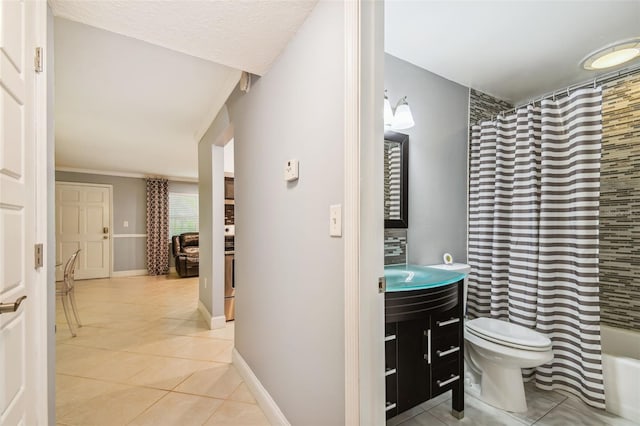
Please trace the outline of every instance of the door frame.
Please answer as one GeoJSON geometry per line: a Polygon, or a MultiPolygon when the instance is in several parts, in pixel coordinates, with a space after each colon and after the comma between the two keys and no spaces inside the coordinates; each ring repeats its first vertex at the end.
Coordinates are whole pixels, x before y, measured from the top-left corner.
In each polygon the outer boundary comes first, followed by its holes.
{"type": "Polygon", "coordinates": [[[35,241],[44,245],[43,266],[35,270],[33,286],[38,290],[36,299],[29,301],[37,315],[31,316],[37,323],[34,329],[38,332],[31,341],[35,344],[33,358],[36,365],[31,366],[39,373],[34,375],[36,418],[44,424],[55,424],[55,286],[54,267],[50,266],[51,260],[55,261],[50,249],[56,245],[49,232],[51,213],[51,195],[49,191],[49,178],[53,169],[54,156],[52,126],[53,103],[52,90],[53,63],[49,33],[52,28],[47,1],[41,0],[32,2],[34,17],[34,45],[44,48],[43,69],[35,73],[34,94],[35,143],[34,164],[35,193],[34,195],[35,241]]]}
{"type": "Polygon", "coordinates": [[[378,291],[378,278],[384,275],[383,163],[383,133],[384,1],[353,0],[344,2],[344,61],[344,105],[345,109],[344,124],[344,268],[345,372],[345,425],[385,425],[384,335],[384,295],[378,291]]]}
{"type": "MultiPolygon", "coordinates": [[[[108,278],[113,277],[114,267],[114,250],[113,237],[114,233],[113,200],[113,184],[104,184],[80,182],[62,181],[55,180],[54,193],[58,185],[63,185],[86,186],[105,188],[108,190],[109,210],[109,249],[108,249],[110,258],[109,263],[109,273],[108,278]]],[[[57,204],[54,196],[54,208],[57,209],[57,204]]],[[[57,249],[54,245],[54,254],[57,249]]],[[[55,232],[57,235],[57,228],[55,232]]]]}

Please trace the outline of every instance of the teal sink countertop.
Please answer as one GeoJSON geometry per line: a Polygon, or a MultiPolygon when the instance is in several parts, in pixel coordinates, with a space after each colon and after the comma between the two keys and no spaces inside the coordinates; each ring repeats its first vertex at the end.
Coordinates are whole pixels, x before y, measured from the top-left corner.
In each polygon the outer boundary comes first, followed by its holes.
{"type": "Polygon", "coordinates": [[[464,274],[457,272],[417,265],[407,264],[402,265],[397,265],[385,266],[384,271],[386,282],[386,292],[396,292],[403,291],[418,290],[442,286],[457,282],[464,278],[464,274]]]}

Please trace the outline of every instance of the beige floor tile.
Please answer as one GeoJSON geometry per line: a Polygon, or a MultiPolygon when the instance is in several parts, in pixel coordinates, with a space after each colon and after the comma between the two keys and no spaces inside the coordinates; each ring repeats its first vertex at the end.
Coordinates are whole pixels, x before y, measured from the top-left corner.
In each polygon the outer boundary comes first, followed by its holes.
{"type": "Polygon", "coordinates": [[[209,361],[230,362],[229,355],[233,347],[233,342],[225,340],[209,339],[185,336],[177,336],[165,335],[145,344],[130,348],[131,352],[154,354],[170,357],[186,358],[209,361]]]}
{"type": "Polygon", "coordinates": [[[168,392],[141,387],[121,386],[111,392],[105,393],[69,408],[68,412],[58,418],[60,422],[76,425],[102,425],[109,426],[126,424],[142,413],[168,392]]]}
{"type": "Polygon", "coordinates": [[[222,366],[214,367],[196,372],[174,389],[175,391],[198,395],[207,396],[215,398],[224,399],[228,398],[238,387],[243,381],[233,366],[227,365],[222,366]]]}
{"type": "Polygon", "coordinates": [[[114,352],[109,358],[98,367],[85,373],[85,377],[117,382],[124,382],[128,379],[144,370],[155,357],[153,356],[124,352],[114,352]]]}
{"type": "Polygon", "coordinates": [[[201,424],[206,421],[210,424],[233,424],[240,426],[269,424],[249,391],[231,364],[235,323],[231,322],[223,329],[209,330],[197,309],[198,279],[180,279],[172,277],[137,277],[78,281],[76,295],[84,327],[77,329],[78,337],[70,337],[61,307],[57,306],[56,315],[58,327],[56,338],[57,367],[56,406],[58,424],[71,426],[127,424],[135,419],[135,424],[161,424],[182,425],[201,424]]]}
{"type": "Polygon", "coordinates": [[[224,328],[217,329],[211,330],[212,329],[207,329],[189,334],[190,336],[197,337],[215,338],[216,339],[229,340],[234,341],[234,321],[229,321],[224,328]]]}
{"type": "Polygon", "coordinates": [[[270,424],[258,405],[232,401],[225,401],[221,406],[209,419],[204,425],[209,426],[215,425],[218,426],[234,425],[253,426],[267,426],[270,424]]]}
{"type": "Polygon", "coordinates": [[[56,413],[58,420],[70,411],[79,406],[83,406],[86,402],[96,397],[120,391],[125,390],[126,386],[114,383],[80,377],[56,374],[56,413]]]}
{"type": "Polygon", "coordinates": [[[144,426],[202,425],[222,404],[222,400],[192,395],[182,394],[172,392],[166,395],[147,410],[132,421],[129,425],[144,426]]]}
{"type": "Polygon", "coordinates": [[[113,353],[105,350],[64,344],[58,344],[56,348],[56,372],[66,374],[78,376],[84,376],[92,371],[99,366],[106,362],[113,353]]]}
{"type": "Polygon", "coordinates": [[[128,379],[126,383],[137,385],[169,390],[174,388],[196,371],[217,367],[223,367],[224,364],[212,362],[177,358],[162,357],[152,356],[149,360],[145,368],[137,374],[128,379]]]}
{"type": "Polygon", "coordinates": [[[235,391],[230,395],[228,399],[235,401],[241,402],[252,403],[256,403],[256,401],[252,394],[245,383],[241,383],[235,391]]]}
{"type": "Polygon", "coordinates": [[[207,331],[208,329],[204,320],[202,319],[194,320],[186,319],[162,318],[160,320],[152,322],[144,331],[159,334],[166,334],[187,336],[207,331]]]}

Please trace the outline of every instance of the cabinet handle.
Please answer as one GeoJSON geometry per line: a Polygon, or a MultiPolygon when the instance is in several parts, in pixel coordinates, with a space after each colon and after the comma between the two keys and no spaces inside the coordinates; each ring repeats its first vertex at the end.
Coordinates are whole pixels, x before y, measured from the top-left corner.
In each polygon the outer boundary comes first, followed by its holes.
{"type": "Polygon", "coordinates": [[[446,321],[436,321],[436,325],[440,327],[446,326],[452,324],[459,322],[461,320],[458,318],[452,318],[446,321]]]}
{"type": "Polygon", "coordinates": [[[451,349],[444,351],[439,351],[441,350],[436,351],[436,352],[439,357],[443,357],[460,350],[460,347],[456,347],[452,346],[451,349]]]}
{"type": "Polygon", "coordinates": [[[388,376],[396,373],[397,370],[394,368],[392,369],[387,369],[385,372],[385,376],[388,376]]]}
{"type": "Polygon", "coordinates": [[[396,339],[396,335],[395,334],[386,336],[385,337],[384,341],[386,342],[391,341],[396,339]]]}
{"type": "Polygon", "coordinates": [[[431,330],[429,329],[427,330],[423,330],[423,358],[428,361],[426,362],[431,365],[431,330]],[[425,340],[426,338],[426,349],[424,346],[425,340]]]}
{"type": "Polygon", "coordinates": [[[457,375],[452,374],[450,379],[443,381],[439,381],[441,380],[436,381],[439,387],[443,387],[459,379],[460,377],[461,376],[457,375]]]}
{"type": "Polygon", "coordinates": [[[396,407],[396,403],[392,403],[388,402],[386,404],[386,411],[388,411],[396,407]]]}

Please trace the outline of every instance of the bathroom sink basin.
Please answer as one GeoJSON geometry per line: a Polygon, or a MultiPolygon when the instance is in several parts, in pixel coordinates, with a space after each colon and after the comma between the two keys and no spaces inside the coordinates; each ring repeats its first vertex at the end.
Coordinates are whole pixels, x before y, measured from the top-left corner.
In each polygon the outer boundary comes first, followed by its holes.
{"type": "Polygon", "coordinates": [[[464,274],[457,272],[450,271],[417,265],[407,264],[399,265],[386,266],[384,270],[386,281],[386,292],[392,292],[418,290],[432,288],[451,284],[459,281],[464,278],[464,274]]]}

